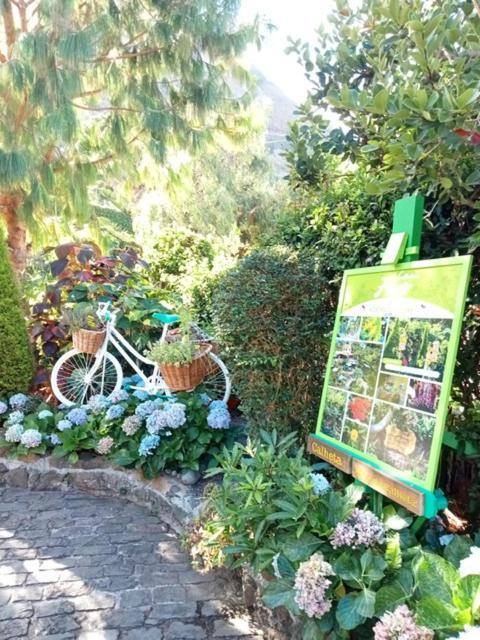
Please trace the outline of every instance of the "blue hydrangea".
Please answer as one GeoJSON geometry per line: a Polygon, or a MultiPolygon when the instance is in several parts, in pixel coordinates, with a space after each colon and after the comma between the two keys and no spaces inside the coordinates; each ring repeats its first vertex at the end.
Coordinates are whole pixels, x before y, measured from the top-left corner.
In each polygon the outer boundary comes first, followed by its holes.
{"type": "Polygon", "coordinates": [[[217,410],[208,413],[207,419],[207,423],[211,428],[216,429],[228,429],[230,425],[231,419],[230,415],[228,410],[217,410]]]}
{"type": "Polygon", "coordinates": [[[144,383],[143,379],[142,378],[139,374],[136,373],[131,376],[131,378],[132,382],[136,384],[143,385],[144,383]]]}
{"type": "Polygon", "coordinates": [[[73,425],[72,425],[71,421],[66,419],[62,419],[58,422],[57,426],[58,430],[63,431],[69,429],[71,429],[73,425]]]}
{"type": "Polygon", "coordinates": [[[116,404],[111,406],[110,406],[105,415],[106,420],[114,420],[122,417],[125,412],[125,408],[120,405],[116,404]]]}
{"type": "Polygon", "coordinates": [[[99,414],[108,408],[110,404],[110,402],[104,395],[99,394],[91,396],[88,402],[88,406],[95,415],[99,414]]]}
{"type": "Polygon", "coordinates": [[[147,431],[151,434],[157,434],[161,430],[168,426],[168,412],[163,409],[157,409],[148,416],[146,420],[146,425],[147,431]]]}
{"type": "Polygon", "coordinates": [[[212,401],[210,397],[207,393],[203,392],[199,394],[199,397],[201,402],[204,406],[208,406],[212,401]]]}
{"type": "Polygon", "coordinates": [[[144,419],[154,412],[157,408],[154,401],[148,400],[137,406],[135,413],[137,415],[141,418],[144,419]]]}
{"type": "Polygon", "coordinates": [[[28,448],[33,448],[37,447],[41,444],[42,438],[42,434],[38,430],[34,429],[26,429],[22,434],[20,440],[21,444],[28,448]]]}
{"type": "Polygon", "coordinates": [[[7,442],[16,443],[20,442],[21,438],[24,431],[23,425],[19,423],[14,423],[8,427],[5,433],[5,439],[7,442]]]}
{"type": "Polygon", "coordinates": [[[28,398],[25,394],[21,393],[17,393],[10,397],[9,402],[11,408],[15,410],[23,410],[26,406],[28,399],[28,398]]]}
{"type": "Polygon", "coordinates": [[[160,441],[160,437],[155,434],[150,434],[152,435],[147,435],[142,438],[138,451],[140,456],[147,456],[152,454],[155,448],[159,445],[160,441]]]}
{"type": "Polygon", "coordinates": [[[50,411],[46,409],[44,409],[38,413],[38,418],[41,419],[46,419],[53,416],[53,413],[50,411]]]}
{"type": "Polygon", "coordinates": [[[129,395],[128,392],[123,389],[113,392],[108,398],[110,402],[115,404],[123,401],[127,401],[129,399],[129,395]]]}
{"type": "Polygon", "coordinates": [[[149,395],[146,391],[138,389],[134,391],[132,395],[136,398],[142,401],[144,401],[148,399],[149,395]]]}
{"type": "Polygon", "coordinates": [[[8,417],[6,421],[6,426],[10,425],[17,424],[22,422],[24,418],[24,413],[21,411],[12,411],[8,417]]]}
{"type": "Polygon", "coordinates": [[[222,411],[228,411],[228,409],[227,405],[224,401],[218,400],[213,400],[209,405],[209,411],[211,412],[219,410],[222,411]]]}
{"type": "Polygon", "coordinates": [[[8,410],[8,405],[4,402],[0,401],[0,415],[4,413],[8,410]]]}
{"type": "Polygon", "coordinates": [[[80,407],[78,408],[74,408],[70,410],[66,417],[73,425],[78,426],[85,424],[87,422],[88,418],[87,412],[85,408],[80,407]]]}
{"type": "Polygon", "coordinates": [[[186,406],[181,403],[168,403],[166,408],[167,416],[167,426],[172,429],[176,429],[185,424],[186,420],[186,406]]]}
{"type": "Polygon", "coordinates": [[[49,438],[52,445],[60,445],[62,442],[58,436],[59,435],[54,434],[50,434],[49,438]]]}
{"type": "Polygon", "coordinates": [[[313,472],[308,475],[313,483],[313,492],[317,495],[323,495],[328,492],[331,488],[330,484],[326,477],[322,474],[318,473],[313,473],[313,472]]]}

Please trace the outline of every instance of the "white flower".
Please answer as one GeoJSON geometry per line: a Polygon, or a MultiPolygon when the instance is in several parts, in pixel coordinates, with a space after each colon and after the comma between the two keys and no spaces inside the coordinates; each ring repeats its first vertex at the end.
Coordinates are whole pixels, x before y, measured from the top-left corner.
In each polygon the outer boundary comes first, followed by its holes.
{"type": "Polygon", "coordinates": [[[469,575],[480,575],[480,547],[473,546],[470,550],[470,556],[460,561],[459,572],[462,578],[469,575]]]}
{"type": "Polygon", "coordinates": [[[458,637],[451,637],[446,640],[479,640],[480,636],[480,627],[475,626],[466,625],[464,629],[458,637]]]}
{"type": "Polygon", "coordinates": [[[20,442],[22,434],[23,434],[24,430],[23,426],[19,423],[15,423],[8,427],[5,433],[5,440],[8,442],[20,442]]]}
{"type": "Polygon", "coordinates": [[[27,429],[21,436],[21,444],[28,448],[32,448],[36,447],[40,445],[42,440],[42,435],[38,430],[34,429],[27,429]]]}

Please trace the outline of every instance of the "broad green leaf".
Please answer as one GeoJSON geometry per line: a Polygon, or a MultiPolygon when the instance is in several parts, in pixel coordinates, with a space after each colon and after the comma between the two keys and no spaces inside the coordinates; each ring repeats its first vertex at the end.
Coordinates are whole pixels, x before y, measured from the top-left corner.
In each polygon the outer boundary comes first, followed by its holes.
{"type": "Polygon", "coordinates": [[[263,594],[262,599],[266,606],[273,609],[282,606],[284,606],[293,611],[298,609],[294,599],[295,591],[291,582],[284,579],[278,579],[268,584],[263,594]]]}
{"type": "Polygon", "coordinates": [[[440,180],[441,185],[447,190],[452,188],[453,187],[453,183],[451,179],[447,177],[444,177],[440,178],[440,180]]]}
{"type": "Polygon", "coordinates": [[[457,101],[457,105],[459,109],[462,109],[476,101],[479,95],[479,90],[476,88],[468,88],[463,93],[458,96],[457,101]]]}
{"type": "Polygon", "coordinates": [[[392,611],[399,605],[404,603],[407,597],[403,588],[398,582],[395,582],[390,585],[386,585],[380,588],[376,593],[375,610],[375,615],[380,616],[387,611],[392,611]]]}
{"type": "Polygon", "coordinates": [[[348,594],[342,598],[338,603],[336,611],[336,619],[341,628],[347,630],[352,630],[365,621],[364,617],[360,615],[356,608],[356,600],[358,597],[358,592],[348,594]]]}
{"type": "Polygon", "coordinates": [[[362,570],[363,579],[370,584],[380,580],[384,577],[387,564],[381,555],[368,548],[362,555],[360,559],[362,570]]]}
{"type": "Polygon", "coordinates": [[[316,551],[321,547],[321,540],[312,534],[308,533],[304,533],[299,539],[287,543],[284,548],[284,555],[292,562],[300,562],[306,560],[316,551]]]}
{"type": "Polygon", "coordinates": [[[346,551],[340,555],[333,564],[333,568],[337,576],[346,581],[351,581],[359,583],[362,575],[362,570],[357,556],[348,551],[346,551]]]}
{"type": "Polygon", "coordinates": [[[389,568],[395,569],[399,569],[402,564],[402,553],[400,543],[400,537],[398,533],[397,533],[387,539],[385,554],[385,559],[389,568]]]}
{"type": "Polygon", "coordinates": [[[375,611],[375,603],[376,595],[374,591],[368,589],[364,589],[358,596],[355,600],[355,608],[358,614],[363,617],[369,618],[373,616],[375,611]]]}
{"type": "Polygon", "coordinates": [[[423,625],[432,630],[453,630],[459,627],[457,618],[455,614],[456,610],[445,603],[440,598],[433,596],[429,596],[420,600],[417,605],[416,611],[419,624],[423,625]]]}
{"type": "Polygon", "coordinates": [[[432,553],[423,553],[415,566],[415,574],[418,590],[421,597],[425,598],[429,596],[440,599],[444,602],[451,602],[452,596],[452,591],[459,579],[458,573],[454,566],[444,559],[432,553]]]}
{"type": "Polygon", "coordinates": [[[454,537],[445,548],[444,557],[447,560],[457,568],[459,567],[460,561],[470,555],[470,549],[473,543],[471,539],[465,536],[454,535],[454,537]]]}
{"type": "Polygon", "coordinates": [[[375,111],[380,114],[384,114],[386,111],[389,95],[388,91],[386,89],[382,89],[376,93],[373,99],[373,106],[375,111]]]}
{"type": "Polygon", "coordinates": [[[476,616],[480,611],[480,575],[469,575],[460,579],[457,589],[454,594],[453,601],[455,605],[460,609],[470,609],[476,616]]]}
{"type": "Polygon", "coordinates": [[[391,529],[397,531],[401,530],[409,526],[413,520],[412,516],[408,514],[409,513],[402,509],[396,509],[393,505],[389,505],[383,509],[383,523],[387,529],[391,529]]]}

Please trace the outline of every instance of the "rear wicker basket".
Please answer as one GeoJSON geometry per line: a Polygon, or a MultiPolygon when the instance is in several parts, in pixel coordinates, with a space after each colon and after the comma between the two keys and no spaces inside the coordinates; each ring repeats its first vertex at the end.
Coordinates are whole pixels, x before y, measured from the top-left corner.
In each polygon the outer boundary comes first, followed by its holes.
{"type": "Polygon", "coordinates": [[[212,348],[211,345],[202,345],[201,349],[194,358],[191,363],[180,365],[163,363],[159,365],[160,371],[163,378],[170,391],[190,391],[197,387],[204,379],[207,370],[206,363],[209,359],[208,354],[212,348]]]}
{"type": "Polygon", "coordinates": [[[73,346],[77,351],[89,354],[96,354],[102,345],[104,341],[106,333],[105,329],[99,331],[95,330],[80,329],[72,333],[73,346]]]}

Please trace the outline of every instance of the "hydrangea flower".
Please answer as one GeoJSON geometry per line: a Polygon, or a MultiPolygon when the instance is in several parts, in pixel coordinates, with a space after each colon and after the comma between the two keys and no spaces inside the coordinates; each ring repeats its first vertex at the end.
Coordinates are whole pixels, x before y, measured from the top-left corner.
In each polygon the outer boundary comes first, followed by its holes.
{"type": "Polygon", "coordinates": [[[434,636],[434,632],[424,627],[418,626],[415,621],[413,614],[406,605],[400,605],[392,612],[386,612],[380,619],[373,628],[374,634],[374,640],[433,640],[434,636]]]}
{"type": "Polygon", "coordinates": [[[8,442],[20,442],[24,429],[23,425],[19,423],[15,423],[8,427],[5,433],[5,440],[8,442]]]}
{"type": "Polygon", "coordinates": [[[133,435],[139,430],[142,425],[142,421],[140,417],[136,415],[128,416],[123,422],[121,427],[125,434],[129,436],[133,435]]]}
{"type": "Polygon", "coordinates": [[[228,407],[226,403],[224,401],[220,400],[215,400],[210,402],[209,407],[209,411],[214,411],[219,410],[228,411],[228,407]]]}
{"type": "Polygon", "coordinates": [[[4,402],[0,401],[0,415],[5,413],[8,409],[8,405],[4,402]]]}
{"type": "Polygon", "coordinates": [[[89,409],[96,415],[100,414],[100,413],[108,408],[110,404],[110,402],[105,396],[101,394],[97,394],[90,397],[87,404],[89,409]]]}
{"type": "Polygon", "coordinates": [[[149,396],[149,394],[145,391],[140,389],[136,389],[133,393],[132,395],[136,398],[142,401],[142,402],[147,400],[149,396]]]}
{"type": "Polygon", "coordinates": [[[469,575],[480,575],[480,547],[472,546],[470,550],[470,554],[467,558],[461,559],[459,567],[459,573],[462,578],[469,575]]]}
{"type": "Polygon", "coordinates": [[[354,549],[362,545],[371,547],[384,542],[385,535],[383,525],[375,514],[370,511],[355,508],[346,521],[337,524],[330,540],[333,547],[337,548],[341,546],[349,546],[354,549]]]}
{"type": "Polygon", "coordinates": [[[462,630],[457,638],[457,636],[448,638],[447,640],[478,640],[480,637],[480,627],[476,626],[466,625],[463,631],[462,630]]]}
{"type": "Polygon", "coordinates": [[[313,490],[314,494],[318,496],[327,493],[331,489],[331,485],[327,479],[323,474],[319,473],[313,473],[313,472],[308,475],[313,483],[313,490]]]}
{"type": "Polygon", "coordinates": [[[83,407],[77,407],[79,408],[74,408],[69,411],[66,417],[72,424],[76,426],[80,426],[86,423],[88,419],[87,410],[83,407]]]}
{"type": "Polygon", "coordinates": [[[154,412],[157,408],[153,400],[148,400],[137,406],[135,413],[138,416],[143,419],[147,418],[150,414],[154,412]]]}
{"type": "Polygon", "coordinates": [[[125,408],[121,405],[116,404],[109,407],[105,415],[106,420],[110,420],[109,421],[117,419],[122,417],[125,412],[125,408]]]}
{"type": "Polygon", "coordinates": [[[172,429],[176,429],[185,424],[186,420],[186,406],[181,403],[168,403],[166,407],[167,419],[167,426],[172,429]]]}
{"type": "Polygon", "coordinates": [[[11,396],[9,400],[10,407],[14,410],[21,410],[25,409],[28,399],[26,395],[22,393],[18,393],[11,396]]]}
{"type": "Polygon", "coordinates": [[[305,612],[308,617],[320,618],[330,610],[333,602],[327,596],[327,591],[331,584],[331,580],[327,577],[334,575],[332,567],[329,563],[325,561],[322,554],[319,552],[314,554],[306,561],[301,563],[296,574],[294,588],[296,592],[295,601],[299,608],[305,612]]]}
{"type": "Polygon", "coordinates": [[[147,431],[151,434],[157,434],[161,430],[168,426],[168,412],[163,409],[157,409],[147,417],[146,424],[147,431]]]}
{"type": "Polygon", "coordinates": [[[23,432],[20,440],[21,444],[28,448],[32,448],[36,447],[40,445],[42,440],[42,434],[38,430],[34,429],[28,429],[23,432]]]}
{"type": "Polygon", "coordinates": [[[208,406],[212,401],[210,397],[207,393],[203,392],[199,394],[199,397],[201,402],[204,406],[208,406]]]}
{"type": "Polygon", "coordinates": [[[44,409],[38,413],[38,418],[41,419],[46,419],[53,416],[53,414],[50,410],[44,409]]]}
{"type": "Polygon", "coordinates": [[[51,444],[55,445],[59,445],[63,443],[62,442],[58,436],[59,435],[57,435],[53,433],[52,435],[51,433],[49,437],[51,444]]]}
{"type": "Polygon", "coordinates": [[[152,454],[154,449],[159,445],[160,441],[160,437],[155,434],[151,435],[147,435],[142,438],[138,451],[140,456],[147,456],[152,454]]]}
{"type": "Polygon", "coordinates": [[[24,413],[21,411],[16,410],[11,412],[6,421],[6,425],[18,424],[22,422],[24,418],[24,413]]]}
{"type": "Polygon", "coordinates": [[[113,438],[109,436],[100,439],[97,443],[96,450],[99,454],[104,455],[108,454],[113,446],[114,442],[113,438]]]}
{"type": "Polygon", "coordinates": [[[230,415],[228,411],[216,410],[209,413],[207,417],[207,423],[211,428],[216,429],[228,429],[230,425],[231,419],[230,415]]]}
{"type": "Polygon", "coordinates": [[[58,430],[63,431],[69,429],[71,429],[73,425],[72,424],[69,419],[62,419],[58,422],[57,426],[58,430]]]}
{"type": "Polygon", "coordinates": [[[130,398],[128,392],[123,389],[119,390],[114,392],[109,396],[109,401],[114,404],[124,401],[126,401],[130,398]]]}

